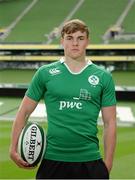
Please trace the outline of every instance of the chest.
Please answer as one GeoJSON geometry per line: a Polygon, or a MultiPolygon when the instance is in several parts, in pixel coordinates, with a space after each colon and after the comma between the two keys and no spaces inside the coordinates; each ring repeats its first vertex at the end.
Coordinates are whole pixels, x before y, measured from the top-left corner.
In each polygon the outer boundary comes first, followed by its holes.
{"type": "Polygon", "coordinates": [[[46,85],[47,90],[46,95],[49,96],[60,99],[68,99],[89,100],[99,98],[102,92],[102,84],[100,81],[99,77],[93,75],[89,73],[77,74],[79,75],[68,74],[64,73],[66,74],[61,74],[56,76],[52,76],[46,85]]]}

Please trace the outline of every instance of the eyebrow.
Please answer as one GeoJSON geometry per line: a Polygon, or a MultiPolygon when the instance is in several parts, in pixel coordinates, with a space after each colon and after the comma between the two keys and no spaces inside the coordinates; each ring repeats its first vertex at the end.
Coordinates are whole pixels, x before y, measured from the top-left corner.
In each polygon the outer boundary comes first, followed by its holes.
{"type": "MultiPolygon", "coordinates": [[[[77,38],[84,38],[86,36],[80,35],[82,36],[77,36],[77,38]]],[[[70,35],[65,36],[67,37],[71,37],[72,38],[74,36],[70,35]]]]}

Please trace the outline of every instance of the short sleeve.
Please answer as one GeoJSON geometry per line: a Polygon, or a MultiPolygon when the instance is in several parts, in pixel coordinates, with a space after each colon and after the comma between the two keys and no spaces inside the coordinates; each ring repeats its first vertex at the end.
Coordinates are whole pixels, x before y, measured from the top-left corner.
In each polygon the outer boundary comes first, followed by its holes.
{"type": "Polygon", "coordinates": [[[35,74],[33,77],[29,87],[28,86],[28,90],[27,90],[25,95],[34,100],[38,102],[43,96],[46,90],[45,81],[45,72],[41,71],[41,69],[39,69],[35,74]]]}
{"type": "Polygon", "coordinates": [[[116,104],[116,98],[115,87],[113,79],[111,75],[109,74],[104,75],[106,76],[104,79],[104,83],[102,95],[101,105],[102,107],[107,106],[117,105],[116,104]]]}

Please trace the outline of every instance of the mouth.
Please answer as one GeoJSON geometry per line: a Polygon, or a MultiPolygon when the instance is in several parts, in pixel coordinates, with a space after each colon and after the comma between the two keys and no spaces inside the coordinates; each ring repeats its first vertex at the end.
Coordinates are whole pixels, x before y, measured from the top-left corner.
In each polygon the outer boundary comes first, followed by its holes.
{"type": "Polygon", "coordinates": [[[76,51],[75,52],[80,50],[78,49],[72,49],[72,51],[76,51]]]}

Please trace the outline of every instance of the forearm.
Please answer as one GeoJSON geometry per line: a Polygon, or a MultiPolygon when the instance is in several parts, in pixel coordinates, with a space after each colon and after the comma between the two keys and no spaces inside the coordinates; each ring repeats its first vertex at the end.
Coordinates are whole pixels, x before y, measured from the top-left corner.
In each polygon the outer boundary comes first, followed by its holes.
{"type": "Polygon", "coordinates": [[[24,110],[19,110],[16,116],[16,118],[13,124],[11,138],[11,149],[12,151],[16,151],[17,149],[18,139],[22,129],[25,125],[26,122],[28,118],[28,114],[25,112],[22,111],[24,110]]]}
{"type": "Polygon", "coordinates": [[[115,150],[116,142],[116,125],[115,121],[112,123],[113,122],[105,124],[104,127],[104,160],[107,167],[109,171],[110,171],[112,167],[114,154],[115,150]]]}
{"type": "Polygon", "coordinates": [[[33,100],[26,96],[23,99],[19,109],[16,115],[16,117],[12,127],[11,143],[11,149],[12,151],[16,151],[17,150],[18,138],[20,134],[22,129],[25,125],[27,120],[37,105],[37,102],[33,101],[33,100]]]}
{"type": "Polygon", "coordinates": [[[38,103],[34,101],[27,97],[24,97],[24,98],[17,113],[15,120],[12,127],[11,141],[10,150],[10,156],[13,161],[20,167],[27,168],[29,168],[29,164],[23,160],[20,156],[17,151],[18,139],[21,132],[26,123],[28,118],[35,108],[37,104],[38,103]]]}

